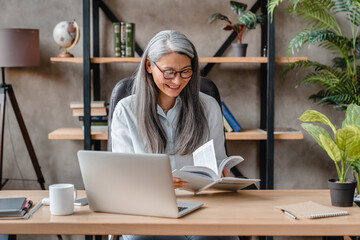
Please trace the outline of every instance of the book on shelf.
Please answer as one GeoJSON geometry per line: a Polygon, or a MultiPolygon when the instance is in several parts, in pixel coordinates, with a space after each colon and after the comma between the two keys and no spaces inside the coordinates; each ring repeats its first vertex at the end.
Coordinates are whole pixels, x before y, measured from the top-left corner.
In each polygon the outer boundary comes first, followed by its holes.
{"type": "Polygon", "coordinates": [[[227,107],[225,103],[222,100],[221,102],[221,106],[223,115],[231,127],[234,131],[234,132],[238,132],[242,129],[240,125],[236,120],[230,111],[227,107]]]}
{"type": "MultiPolygon", "coordinates": [[[[91,122],[107,122],[108,120],[108,116],[91,116],[91,122]]],[[[84,117],[82,116],[77,117],[79,118],[79,121],[83,121],[84,119],[84,117]]]]}
{"type": "Polygon", "coordinates": [[[113,23],[114,45],[114,53],[115,57],[134,57],[135,51],[135,25],[134,23],[126,22],[117,22],[113,23]]]}
{"type": "Polygon", "coordinates": [[[121,22],[120,25],[120,45],[121,57],[126,57],[126,33],[125,22],[121,22]]]}
{"type": "Polygon", "coordinates": [[[126,47],[125,54],[126,52],[126,57],[134,57],[135,49],[135,24],[133,23],[127,22],[125,23],[126,41],[126,47]]]}
{"type": "Polygon", "coordinates": [[[224,116],[223,117],[224,127],[226,132],[233,132],[234,131],[231,127],[227,120],[226,120],[224,116]]]}
{"type": "Polygon", "coordinates": [[[251,179],[231,177],[222,177],[223,168],[230,169],[245,160],[240,156],[231,156],[222,160],[219,166],[217,164],[213,140],[211,140],[194,151],[193,158],[194,166],[185,166],[180,169],[175,169],[173,172],[173,176],[187,182],[187,185],[181,189],[197,193],[206,189],[214,189],[231,191],[235,191],[246,187],[261,180],[257,179],[251,179]]]}
{"type": "Polygon", "coordinates": [[[27,200],[26,197],[21,197],[19,198],[1,198],[0,201],[0,219],[7,218],[21,218],[25,216],[25,215],[32,206],[33,202],[31,200],[27,200]]]}
{"type": "Polygon", "coordinates": [[[117,57],[121,57],[121,35],[120,28],[121,24],[118,22],[114,22],[116,23],[113,23],[114,43],[114,56],[117,57]]]}
{"type": "Polygon", "coordinates": [[[284,212],[284,213],[288,213],[297,218],[308,218],[312,219],[328,217],[340,216],[349,214],[348,211],[324,205],[312,201],[308,201],[306,202],[302,202],[279,206],[275,206],[275,208],[277,208],[284,212]]]}
{"type": "MultiPolygon", "coordinates": [[[[101,100],[102,101],[91,101],[90,106],[92,108],[99,108],[107,106],[105,105],[105,101],[101,100]]],[[[83,102],[79,101],[73,101],[71,102],[70,103],[70,108],[84,108],[84,106],[83,102]]]]}
{"type": "MultiPolygon", "coordinates": [[[[107,116],[107,111],[106,107],[101,107],[103,108],[91,108],[90,111],[91,116],[107,116]]],[[[73,110],[73,116],[84,116],[84,109],[82,108],[75,108],[71,109],[73,110]]]]}
{"type": "MultiPolygon", "coordinates": [[[[90,128],[91,132],[93,133],[97,132],[104,133],[108,131],[108,126],[106,125],[91,125],[90,128]]],[[[82,130],[84,131],[84,126],[82,126],[82,130]]]]}

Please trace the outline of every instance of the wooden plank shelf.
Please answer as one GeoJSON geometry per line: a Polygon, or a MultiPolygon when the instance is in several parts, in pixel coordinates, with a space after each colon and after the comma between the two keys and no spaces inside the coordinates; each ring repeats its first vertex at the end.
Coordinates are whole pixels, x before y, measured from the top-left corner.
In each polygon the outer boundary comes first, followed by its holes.
{"type": "MultiPolygon", "coordinates": [[[[267,135],[266,131],[259,129],[244,129],[239,132],[226,133],[226,140],[267,140],[267,135]]],[[[81,128],[59,128],[48,134],[48,139],[58,139],[79,140],[83,140],[84,138],[83,132],[81,128]]],[[[301,131],[296,130],[292,129],[282,129],[278,130],[275,130],[274,135],[275,140],[298,140],[303,139],[303,135],[301,131]]],[[[91,132],[91,136],[93,140],[108,140],[108,135],[107,130],[95,130],[91,132]]]]}
{"type": "MultiPolygon", "coordinates": [[[[54,139],[73,140],[84,140],[84,134],[82,128],[60,128],[53,131],[48,134],[48,139],[54,139]]],[[[108,138],[108,134],[107,130],[92,130],[91,133],[91,138],[94,140],[107,140],[108,138]]]]}
{"type": "MultiPolygon", "coordinates": [[[[199,60],[200,63],[267,63],[267,57],[200,57],[199,60]]],[[[91,58],[91,63],[101,64],[110,63],[139,63],[142,59],[138,57],[125,58],[127,57],[120,58],[122,57],[97,57],[95,58],[91,58]]],[[[79,57],[69,58],[63,58],[53,57],[49,59],[53,63],[76,63],[83,64],[83,58],[79,57]]],[[[290,63],[302,60],[307,61],[307,57],[289,57],[291,58],[283,57],[276,57],[275,60],[276,63],[290,63]]]]}

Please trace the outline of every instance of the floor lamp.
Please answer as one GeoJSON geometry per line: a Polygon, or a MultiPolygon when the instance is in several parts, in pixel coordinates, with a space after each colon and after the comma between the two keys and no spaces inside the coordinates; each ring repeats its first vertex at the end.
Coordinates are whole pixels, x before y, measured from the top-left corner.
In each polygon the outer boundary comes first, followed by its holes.
{"type": "Polygon", "coordinates": [[[5,68],[10,67],[25,67],[36,66],[40,64],[39,37],[39,30],[33,29],[0,29],[0,65],[2,72],[2,83],[0,86],[0,191],[8,181],[8,178],[2,183],[3,161],[3,154],[4,148],[3,148],[5,117],[6,97],[6,93],[8,93],[13,109],[29,154],[35,171],[37,176],[37,180],[44,191],[45,188],[44,183],[45,181],[40,168],[34,149],[27,130],[11,84],[5,84],[5,68]]]}

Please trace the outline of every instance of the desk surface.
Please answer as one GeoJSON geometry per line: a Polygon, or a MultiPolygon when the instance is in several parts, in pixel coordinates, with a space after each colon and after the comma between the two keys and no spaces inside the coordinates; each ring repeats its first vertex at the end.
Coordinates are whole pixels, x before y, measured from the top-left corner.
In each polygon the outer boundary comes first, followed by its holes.
{"type": "MultiPolygon", "coordinates": [[[[174,219],[102,213],[96,213],[89,210],[88,206],[77,206],[72,216],[50,216],[49,206],[43,206],[28,220],[0,220],[0,234],[63,234],[86,235],[127,234],[152,235],[213,235],[276,236],[323,236],[360,235],[360,209],[355,205],[350,208],[341,208],[349,211],[351,215],[319,219],[307,219],[295,220],[284,214],[273,206],[312,200],[316,202],[330,206],[329,190],[248,190],[235,193],[204,192],[194,196],[182,191],[177,193],[179,200],[204,201],[204,207],[180,219],[174,219]]],[[[25,196],[37,202],[48,195],[48,191],[0,191],[0,198],[25,196]]],[[[78,196],[81,197],[85,195],[84,191],[79,191],[78,196]]]]}

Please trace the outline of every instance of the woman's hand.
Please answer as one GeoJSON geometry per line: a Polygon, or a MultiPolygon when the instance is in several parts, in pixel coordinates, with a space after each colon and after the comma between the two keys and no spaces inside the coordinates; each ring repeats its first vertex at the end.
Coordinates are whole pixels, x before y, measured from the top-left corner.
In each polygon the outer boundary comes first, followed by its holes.
{"type": "Polygon", "coordinates": [[[180,178],[173,178],[174,189],[175,188],[180,188],[186,186],[187,182],[183,181],[182,182],[180,178]]]}
{"type": "Polygon", "coordinates": [[[228,170],[224,168],[222,172],[222,176],[220,177],[231,177],[231,176],[228,170]]]}

